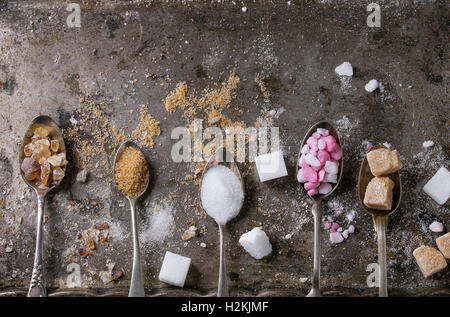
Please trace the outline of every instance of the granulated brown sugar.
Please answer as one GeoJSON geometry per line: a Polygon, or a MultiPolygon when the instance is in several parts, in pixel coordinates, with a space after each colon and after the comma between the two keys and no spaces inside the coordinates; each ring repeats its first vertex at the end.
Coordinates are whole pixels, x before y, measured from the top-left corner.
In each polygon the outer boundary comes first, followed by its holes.
{"type": "Polygon", "coordinates": [[[145,188],[149,177],[149,173],[146,161],[140,151],[132,147],[127,147],[119,157],[115,167],[115,180],[119,190],[127,196],[134,197],[140,194],[145,188]]]}
{"type": "Polygon", "coordinates": [[[140,113],[140,121],[138,127],[133,131],[133,135],[139,140],[141,144],[151,148],[155,145],[154,138],[155,136],[159,136],[161,132],[159,126],[160,122],[155,120],[153,116],[147,113],[146,106],[142,104],[139,109],[140,113]]]}
{"type": "MultiPolygon", "coordinates": [[[[222,128],[227,135],[234,134],[241,129],[246,129],[246,124],[241,121],[234,122],[225,115],[223,111],[230,108],[232,100],[236,97],[235,91],[241,79],[232,71],[227,80],[220,85],[216,83],[211,84],[217,88],[205,88],[198,97],[194,91],[188,94],[188,85],[184,82],[178,83],[174,90],[167,95],[163,102],[168,113],[173,114],[178,109],[184,110],[183,117],[188,120],[189,128],[192,138],[195,134],[193,120],[203,118],[203,122],[210,126],[216,126],[222,128]]],[[[214,153],[215,147],[213,143],[209,147],[202,143],[195,143],[192,149],[192,153],[203,153],[207,157],[214,153]]],[[[199,183],[199,176],[197,176],[202,174],[197,172],[192,179],[197,186],[199,183]]],[[[223,137],[222,146],[226,146],[226,138],[223,137]]],[[[242,113],[241,109],[237,108],[233,109],[238,113],[242,113]]],[[[199,169],[200,172],[203,170],[204,166],[197,168],[196,166],[195,170],[199,169]]]]}
{"type": "Polygon", "coordinates": [[[185,82],[178,83],[175,89],[170,93],[166,97],[163,101],[166,109],[168,113],[172,114],[179,108],[184,110],[184,118],[191,120],[198,112],[198,110],[204,109],[207,113],[216,112],[220,112],[224,109],[229,108],[232,100],[235,96],[235,90],[240,80],[238,76],[233,71],[226,82],[224,82],[220,88],[215,89],[209,88],[205,88],[200,95],[200,97],[196,97],[194,93],[188,95],[188,87],[185,82]]]}
{"type": "Polygon", "coordinates": [[[178,108],[183,108],[183,109],[188,105],[187,92],[187,86],[185,82],[181,82],[179,83],[178,83],[175,89],[165,98],[164,103],[166,109],[170,114],[174,112],[178,108]]]}

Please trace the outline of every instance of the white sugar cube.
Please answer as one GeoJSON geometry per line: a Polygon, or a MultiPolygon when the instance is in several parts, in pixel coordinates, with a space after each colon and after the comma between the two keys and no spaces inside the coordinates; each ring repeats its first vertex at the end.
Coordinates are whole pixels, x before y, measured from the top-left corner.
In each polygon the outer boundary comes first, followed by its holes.
{"type": "Polygon", "coordinates": [[[325,195],[329,193],[330,191],[331,193],[332,187],[333,189],[332,185],[326,182],[322,183],[318,188],[318,190],[319,194],[323,194],[325,195]]]}
{"type": "Polygon", "coordinates": [[[372,92],[378,88],[379,84],[377,80],[373,79],[369,81],[365,86],[365,90],[368,92],[372,92]]]}
{"type": "Polygon", "coordinates": [[[329,130],[323,128],[319,128],[315,131],[319,134],[324,136],[328,136],[329,134],[329,130]]]}
{"type": "Polygon", "coordinates": [[[246,233],[241,235],[239,242],[249,254],[253,257],[257,259],[261,259],[265,256],[269,255],[272,251],[272,246],[266,233],[259,228],[255,227],[250,231],[246,233]]]}
{"type": "Polygon", "coordinates": [[[333,174],[325,173],[324,181],[330,183],[337,183],[337,174],[333,174]]]}
{"type": "Polygon", "coordinates": [[[324,168],[325,170],[328,174],[337,174],[339,170],[338,165],[337,163],[330,161],[326,161],[324,168]]]}
{"type": "Polygon", "coordinates": [[[324,138],[323,140],[322,138],[318,140],[318,149],[321,150],[325,149],[326,145],[325,140],[324,142],[324,138]]]}
{"type": "Polygon", "coordinates": [[[305,157],[305,162],[311,166],[312,167],[320,167],[321,165],[320,161],[313,155],[311,154],[307,154],[305,157]]]}
{"type": "Polygon", "coordinates": [[[440,205],[443,205],[450,197],[450,172],[445,167],[441,167],[436,173],[426,184],[423,188],[424,191],[440,205]]]}
{"type": "Polygon", "coordinates": [[[255,157],[255,162],[261,183],[262,182],[286,176],[288,173],[285,164],[282,151],[278,151],[266,154],[255,157]]]}
{"type": "Polygon", "coordinates": [[[301,152],[303,154],[308,154],[309,152],[309,146],[306,144],[302,147],[301,152]]]}
{"type": "Polygon", "coordinates": [[[340,76],[353,76],[353,70],[352,66],[349,62],[345,62],[335,68],[335,72],[340,76]]]}
{"type": "Polygon", "coordinates": [[[299,183],[304,183],[308,181],[304,178],[303,173],[301,169],[298,170],[297,179],[299,183]]]}
{"type": "Polygon", "coordinates": [[[185,280],[189,270],[191,259],[177,254],[166,251],[162,266],[160,272],[159,276],[159,280],[168,284],[180,287],[184,287],[185,280]]]}

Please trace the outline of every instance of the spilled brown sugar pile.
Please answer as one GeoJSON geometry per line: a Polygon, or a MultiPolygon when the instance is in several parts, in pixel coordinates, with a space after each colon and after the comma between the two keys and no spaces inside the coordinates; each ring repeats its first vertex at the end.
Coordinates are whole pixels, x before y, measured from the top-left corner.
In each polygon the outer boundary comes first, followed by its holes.
{"type": "Polygon", "coordinates": [[[127,147],[119,157],[115,167],[115,180],[120,191],[127,196],[132,197],[137,196],[144,191],[149,177],[149,173],[146,161],[141,152],[132,147],[127,147]]]}
{"type": "MultiPolygon", "coordinates": [[[[240,81],[239,77],[232,71],[227,81],[223,82],[221,86],[215,89],[209,88],[204,89],[199,96],[195,96],[195,91],[188,95],[188,87],[185,82],[178,83],[175,89],[167,95],[163,102],[168,113],[172,114],[178,109],[184,110],[183,116],[188,120],[192,120],[200,112],[204,112],[208,124],[218,126],[224,129],[231,127],[241,127],[245,128],[245,124],[242,122],[233,122],[221,112],[225,109],[230,108],[232,100],[234,99],[236,95],[235,91],[240,81]]],[[[239,112],[239,108],[235,110],[239,112]]]]}
{"type": "Polygon", "coordinates": [[[147,110],[147,106],[141,105],[139,109],[140,113],[140,121],[138,126],[133,132],[133,134],[140,143],[142,145],[149,146],[147,147],[153,148],[154,144],[155,144],[154,139],[155,136],[159,136],[161,132],[159,126],[160,122],[156,121],[154,117],[150,114],[148,114],[147,110]]]}

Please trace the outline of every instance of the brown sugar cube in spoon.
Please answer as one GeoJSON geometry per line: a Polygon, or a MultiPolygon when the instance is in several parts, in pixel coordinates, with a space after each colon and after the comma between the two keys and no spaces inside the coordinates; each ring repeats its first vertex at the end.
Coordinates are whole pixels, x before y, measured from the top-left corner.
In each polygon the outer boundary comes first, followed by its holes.
{"type": "Polygon", "coordinates": [[[437,238],[436,241],[438,247],[441,252],[444,256],[445,258],[450,259],[450,232],[446,234],[437,238]]]}
{"type": "Polygon", "coordinates": [[[365,193],[364,199],[364,203],[367,207],[372,208],[379,210],[391,210],[392,206],[393,193],[394,183],[390,178],[386,177],[376,177],[371,180],[367,186],[365,193]]]}
{"type": "Polygon", "coordinates": [[[413,254],[420,269],[425,278],[432,275],[445,268],[447,264],[442,253],[435,249],[427,246],[421,246],[413,251],[413,254]]]}
{"type": "Polygon", "coordinates": [[[397,150],[391,150],[382,148],[367,152],[367,160],[371,171],[374,176],[380,176],[390,174],[398,170],[402,167],[402,163],[399,154],[397,150]]]}

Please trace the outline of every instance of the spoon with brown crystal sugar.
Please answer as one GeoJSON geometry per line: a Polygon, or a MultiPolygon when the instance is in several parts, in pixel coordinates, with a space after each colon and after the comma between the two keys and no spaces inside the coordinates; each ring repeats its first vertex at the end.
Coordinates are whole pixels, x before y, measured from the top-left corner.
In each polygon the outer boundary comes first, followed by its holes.
{"type": "MultiPolygon", "coordinates": [[[[312,282],[312,289],[307,295],[307,297],[321,297],[322,295],[320,289],[320,269],[321,265],[320,256],[321,258],[320,249],[320,223],[322,215],[322,201],[330,195],[338,186],[342,176],[343,170],[343,156],[338,160],[339,164],[338,171],[336,178],[336,181],[331,191],[326,194],[320,194],[309,197],[313,200],[312,212],[314,219],[314,258],[312,282]]],[[[329,122],[321,121],[315,124],[309,129],[304,138],[301,145],[296,166],[296,181],[299,170],[299,164],[302,153],[302,149],[305,144],[307,144],[308,139],[313,136],[314,132],[319,128],[325,129],[329,131],[329,135],[333,136],[338,146],[342,149],[338,134],[334,127],[329,122]]],[[[309,193],[301,186],[304,192],[307,194],[309,193]]]]}
{"type": "Polygon", "coordinates": [[[37,116],[30,124],[24,137],[19,158],[21,175],[28,186],[30,186],[36,193],[38,202],[36,242],[35,255],[31,281],[28,294],[29,297],[43,297],[47,296],[44,274],[42,247],[42,231],[45,203],[45,199],[48,192],[59,185],[65,174],[66,158],[66,154],[64,142],[62,134],[56,123],[49,116],[37,116]]]}
{"type": "MultiPolygon", "coordinates": [[[[374,223],[376,234],[377,232],[378,250],[379,274],[379,297],[388,297],[387,282],[387,267],[386,244],[386,236],[388,220],[389,216],[397,210],[401,202],[402,190],[401,179],[399,171],[397,171],[391,174],[387,175],[394,183],[392,202],[392,210],[378,210],[367,207],[364,203],[364,198],[367,186],[374,176],[371,172],[367,159],[367,152],[361,164],[358,180],[358,195],[361,205],[365,211],[371,215],[374,223]]],[[[368,152],[378,149],[387,147],[381,145],[374,145],[368,152]]]]}
{"type": "Polygon", "coordinates": [[[133,263],[131,283],[129,291],[129,297],[145,297],[144,285],[140,260],[139,242],[138,238],[136,214],[136,201],[144,194],[148,187],[149,183],[149,171],[148,164],[140,148],[134,142],[128,141],[121,144],[116,153],[114,160],[114,179],[118,188],[127,198],[130,204],[132,225],[133,245],[133,263]]]}

